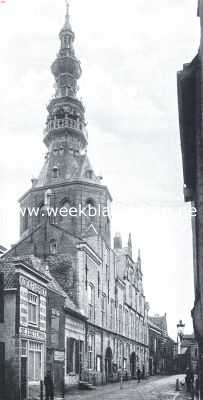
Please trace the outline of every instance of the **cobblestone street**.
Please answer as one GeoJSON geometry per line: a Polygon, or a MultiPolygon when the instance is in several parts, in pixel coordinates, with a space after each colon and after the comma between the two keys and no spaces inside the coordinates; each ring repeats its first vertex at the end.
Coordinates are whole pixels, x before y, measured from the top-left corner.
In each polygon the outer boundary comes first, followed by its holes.
{"type": "MultiPolygon", "coordinates": [[[[70,399],[77,400],[95,400],[99,399],[106,400],[121,400],[125,399],[132,400],[175,400],[190,399],[190,397],[183,393],[179,393],[175,391],[175,385],[177,376],[170,377],[161,377],[151,378],[139,384],[135,381],[123,382],[123,387],[121,390],[119,384],[111,384],[104,386],[99,387],[94,391],[79,391],[67,394],[66,396],[66,400],[70,399]]],[[[179,379],[183,381],[185,377],[181,376],[178,376],[179,379]]]]}

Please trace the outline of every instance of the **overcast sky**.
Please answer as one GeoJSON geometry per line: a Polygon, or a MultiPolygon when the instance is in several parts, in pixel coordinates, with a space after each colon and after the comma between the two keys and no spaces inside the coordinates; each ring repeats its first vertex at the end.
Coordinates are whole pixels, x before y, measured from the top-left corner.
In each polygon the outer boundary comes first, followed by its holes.
{"type": "MultiPolygon", "coordinates": [[[[199,20],[196,16],[197,0],[70,0],[71,21],[76,35],[76,52],[82,63],[83,73],[80,83],[80,94],[85,104],[89,135],[89,154],[97,173],[102,173],[113,197],[113,212],[112,231],[122,231],[123,243],[127,241],[128,232],[132,232],[135,256],[140,246],[142,255],[145,295],[150,304],[150,313],[167,313],[170,335],[176,337],[176,324],[181,317],[184,321],[188,332],[193,331],[190,314],[193,304],[193,283],[192,244],[189,207],[184,204],[182,190],[183,184],[178,119],[176,81],[176,71],[181,69],[183,63],[191,61],[199,47],[199,20]]],[[[64,0],[6,0],[4,4],[0,4],[0,126],[1,142],[0,173],[1,190],[0,203],[0,243],[7,246],[19,239],[19,232],[17,200],[30,186],[30,179],[39,174],[46,150],[42,142],[42,134],[46,118],[46,107],[54,91],[50,67],[59,48],[58,34],[64,22],[65,9],[64,0]]]]}

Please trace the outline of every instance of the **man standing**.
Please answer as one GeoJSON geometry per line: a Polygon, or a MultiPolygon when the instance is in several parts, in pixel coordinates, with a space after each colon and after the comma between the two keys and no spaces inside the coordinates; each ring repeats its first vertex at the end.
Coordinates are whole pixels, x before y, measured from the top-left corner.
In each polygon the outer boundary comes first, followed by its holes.
{"type": "Polygon", "coordinates": [[[141,371],[139,367],[138,367],[137,371],[137,375],[138,383],[140,383],[141,377],[141,371]]]}
{"type": "Polygon", "coordinates": [[[48,370],[47,375],[45,377],[44,381],[46,397],[46,400],[54,400],[54,388],[53,381],[52,377],[51,372],[52,371],[48,370]]]}

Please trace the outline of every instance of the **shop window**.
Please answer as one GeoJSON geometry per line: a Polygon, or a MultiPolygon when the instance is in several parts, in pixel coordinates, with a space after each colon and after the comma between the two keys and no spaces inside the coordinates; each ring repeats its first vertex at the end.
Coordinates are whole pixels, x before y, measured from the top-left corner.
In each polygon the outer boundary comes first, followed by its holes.
{"type": "Polygon", "coordinates": [[[31,341],[29,341],[29,381],[40,381],[42,378],[42,364],[43,366],[42,357],[42,344],[37,342],[31,341]]]}
{"type": "Polygon", "coordinates": [[[71,373],[75,374],[79,374],[81,370],[82,366],[83,358],[83,342],[81,341],[79,341],[73,338],[67,338],[67,357],[66,370],[67,374],[71,373]]]}
{"type": "Polygon", "coordinates": [[[38,323],[38,296],[30,292],[28,292],[28,323],[33,325],[37,325],[38,323]]]}

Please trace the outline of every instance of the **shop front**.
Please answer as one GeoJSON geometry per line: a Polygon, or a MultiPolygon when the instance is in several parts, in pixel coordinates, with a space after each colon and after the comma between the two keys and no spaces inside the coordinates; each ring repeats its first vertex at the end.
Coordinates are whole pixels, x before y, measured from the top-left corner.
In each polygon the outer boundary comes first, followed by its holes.
{"type": "Polygon", "coordinates": [[[67,388],[71,386],[78,385],[79,381],[83,379],[84,365],[85,338],[85,322],[76,318],[72,316],[66,316],[65,333],[65,338],[66,348],[65,355],[66,353],[65,362],[65,384],[67,388]]]}
{"type": "Polygon", "coordinates": [[[18,342],[19,354],[19,362],[20,398],[22,400],[38,397],[40,393],[40,381],[44,379],[46,350],[46,302],[47,290],[45,286],[36,278],[23,275],[19,275],[19,330],[16,345],[16,347],[18,342]]]}

